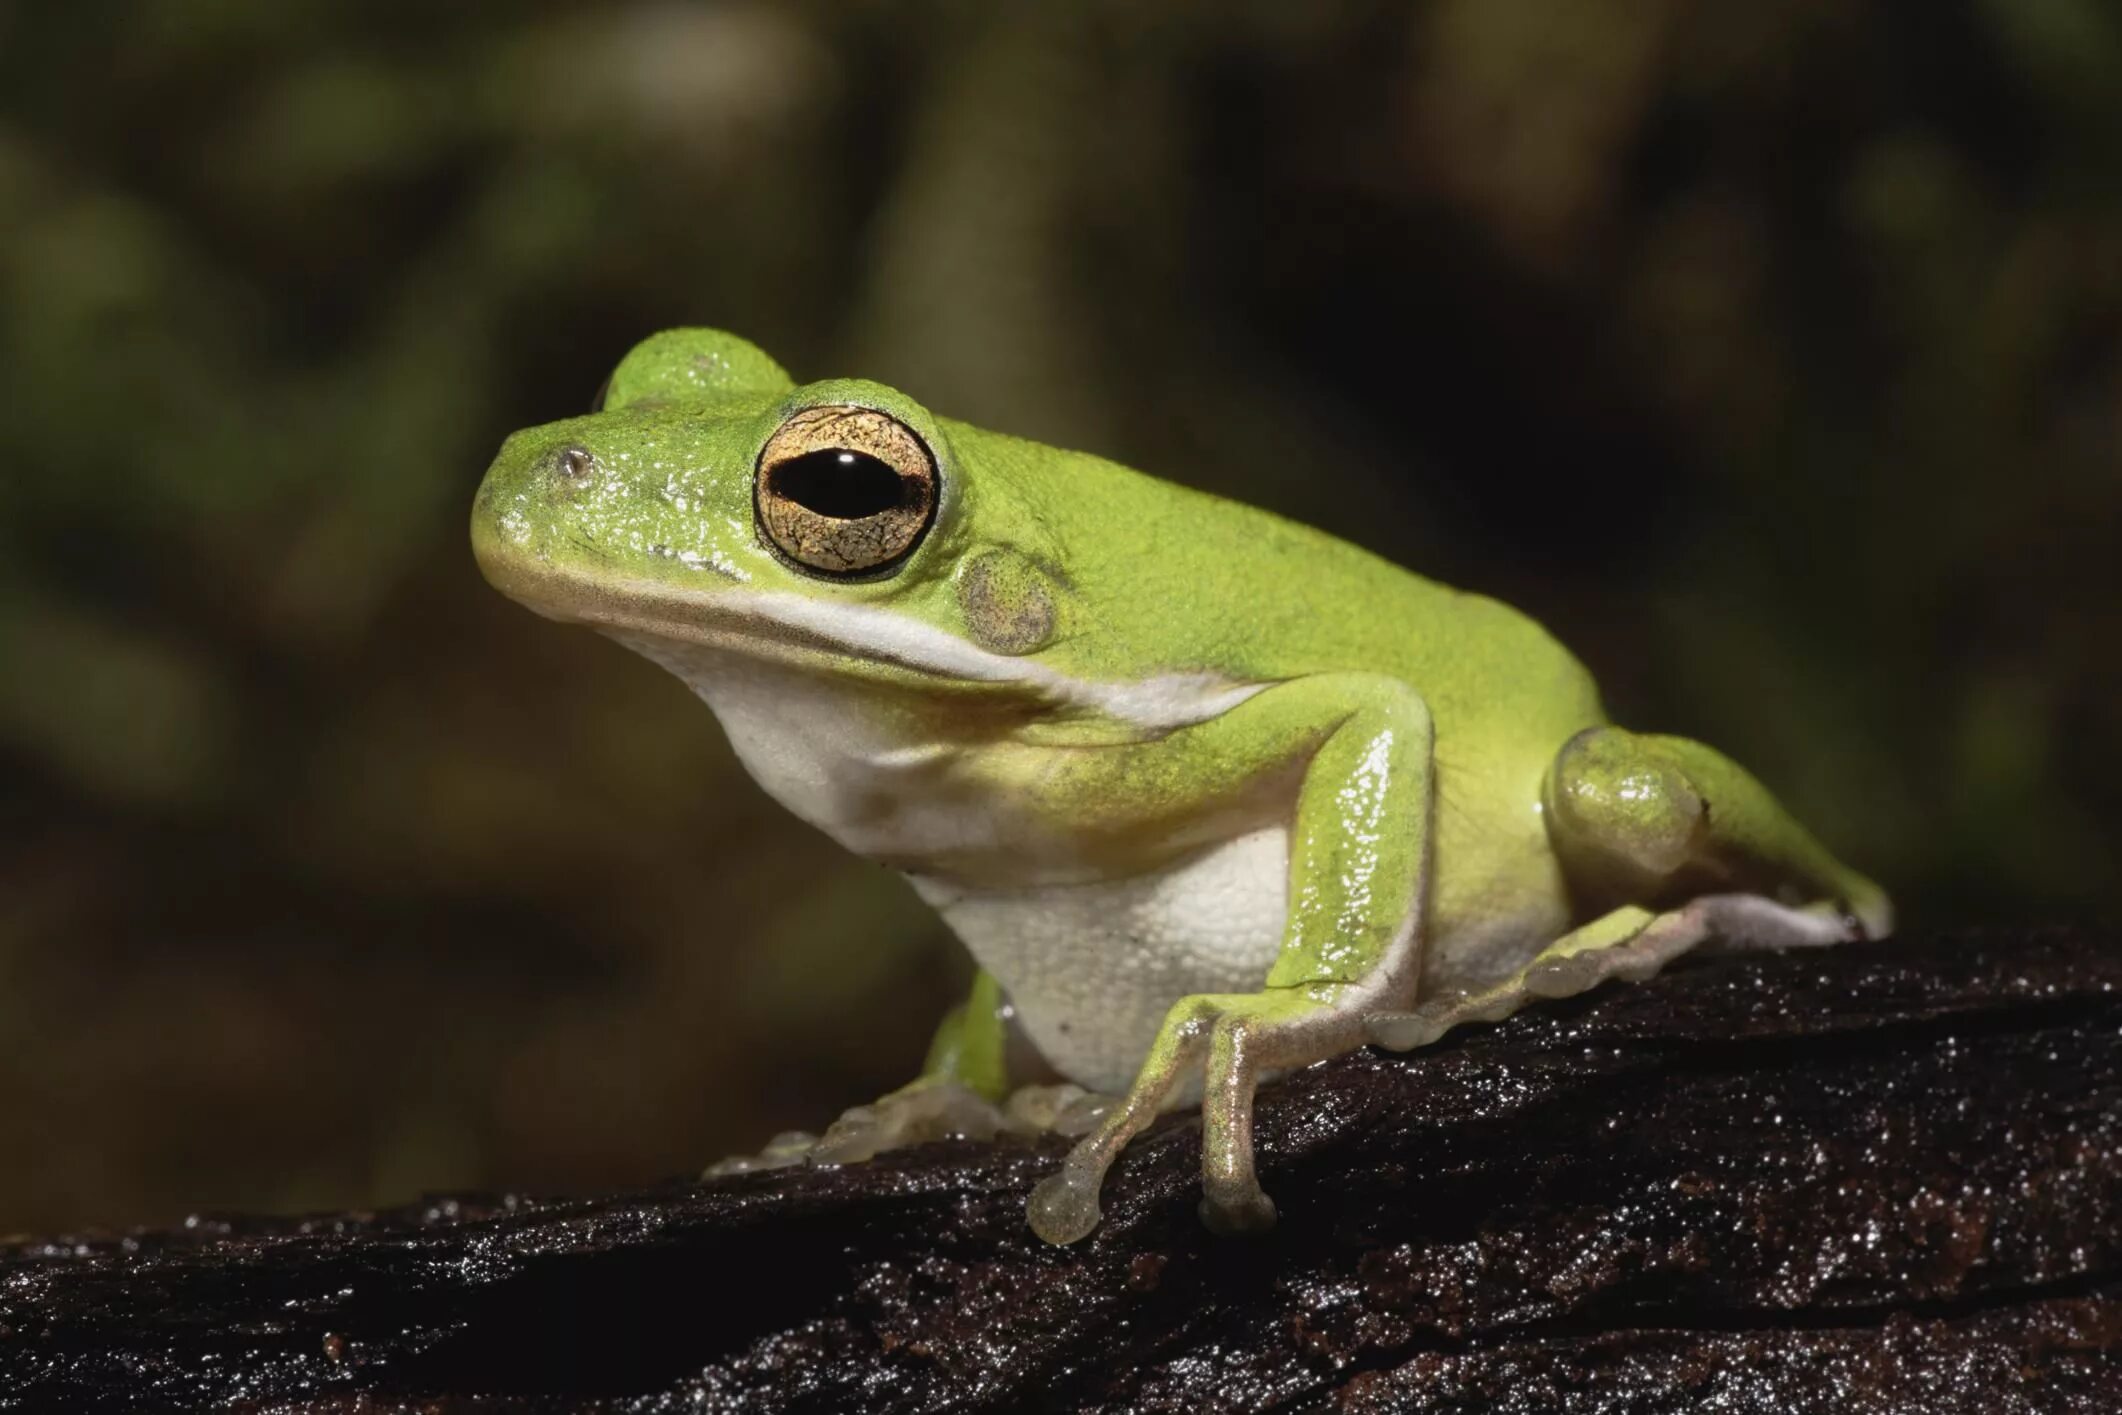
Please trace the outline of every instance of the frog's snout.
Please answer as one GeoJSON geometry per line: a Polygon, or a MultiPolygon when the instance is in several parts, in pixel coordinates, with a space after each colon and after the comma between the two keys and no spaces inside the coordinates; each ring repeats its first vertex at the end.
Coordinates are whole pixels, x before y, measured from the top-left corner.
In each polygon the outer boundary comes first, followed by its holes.
{"type": "Polygon", "coordinates": [[[563,621],[616,622],[641,585],[666,582],[695,591],[700,584],[745,578],[739,567],[755,533],[748,463],[743,480],[715,477],[695,448],[679,441],[671,425],[613,426],[608,413],[600,426],[581,418],[518,432],[503,442],[472,501],[470,529],[475,558],[491,585],[536,611],[563,621]]]}
{"type": "Polygon", "coordinates": [[[475,495],[471,520],[471,536],[475,558],[489,582],[514,598],[525,599],[546,566],[551,549],[549,540],[566,518],[559,513],[560,504],[573,499],[595,481],[599,469],[594,454],[578,442],[532,431],[513,434],[501,447],[475,495]]]}

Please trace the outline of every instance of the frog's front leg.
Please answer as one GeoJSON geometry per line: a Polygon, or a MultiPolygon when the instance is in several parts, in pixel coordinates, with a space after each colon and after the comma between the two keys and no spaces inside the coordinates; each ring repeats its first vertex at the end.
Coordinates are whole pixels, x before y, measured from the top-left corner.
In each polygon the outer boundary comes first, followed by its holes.
{"type": "Polygon", "coordinates": [[[1192,1065],[1203,1065],[1203,1218],[1225,1232],[1262,1228],[1273,1223],[1276,1211],[1255,1177],[1252,1141],[1252,1096],[1263,1071],[1307,1065],[1362,1045],[1364,1015],[1408,996],[1418,971],[1431,846],[1433,728],[1427,707],[1414,689],[1396,679],[1350,674],[1299,680],[1271,689],[1216,724],[1220,733],[1282,751],[1308,752],[1290,834],[1289,907],[1278,958],[1258,993],[1196,995],[1170,1008],[1127,1096],[1071,1152],[1060,1171],[1038,1184],[1027,1205],[1032,1228],[1048,1242],[1069,1243],[1089,1234],[1099,1220],[1098,1194],[1104,1175],[1124,1146],[1154,1118],[1170,1090],[1192,1065]]]}

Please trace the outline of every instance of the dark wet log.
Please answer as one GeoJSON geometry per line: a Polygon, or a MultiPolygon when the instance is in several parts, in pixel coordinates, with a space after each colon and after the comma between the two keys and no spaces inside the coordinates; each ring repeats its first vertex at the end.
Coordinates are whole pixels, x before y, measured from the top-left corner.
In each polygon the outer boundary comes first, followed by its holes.
{"type": "Polygon", "coordinates": [[[1060,1251],[1031,1238],[1021,1204],[1059,1144],[941,1144],[838,1171],[789,1171],[582,1200],[458,1199],[391,1213],[282,1221],[200,1221],[182,1232],[13,1247],[0,1258],[0,1404],[127,1411],[245,1403],[276,1409],[1241,1410],[1680,1412],[1684,1411],[2122,1411],[2122,938],[2087,931],[1901,940],[1807,955],[1709,961],[1462,1033],[1413,1057],[1363,1054],[1292,1076],[1263,1095],[1258,1143],[1284,1222],[1260,1240],[1217,1240],[1195,1221],[1198,1127],[1177,1117],[1138,1144],[1114,1171],[1104,1225],[1090,1242],[1060,1251]]]}

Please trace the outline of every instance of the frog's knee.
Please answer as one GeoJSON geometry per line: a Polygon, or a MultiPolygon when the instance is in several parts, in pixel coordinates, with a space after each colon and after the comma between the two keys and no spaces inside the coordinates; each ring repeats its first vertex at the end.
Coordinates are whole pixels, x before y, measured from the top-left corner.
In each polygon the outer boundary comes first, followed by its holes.
{"type": "Polygon", "coordinates": [[[1599,883],[1632,897],[1646,897],[1702,854],[1709,834],[1709,806],[1681,766],[1651,743],[1616,727],[1600,727],[1581,732],[1564,745],[1549,770],[1544,797],[1547,825],[1557,852],[1575,871],[1590,871],[1599,883]]]}

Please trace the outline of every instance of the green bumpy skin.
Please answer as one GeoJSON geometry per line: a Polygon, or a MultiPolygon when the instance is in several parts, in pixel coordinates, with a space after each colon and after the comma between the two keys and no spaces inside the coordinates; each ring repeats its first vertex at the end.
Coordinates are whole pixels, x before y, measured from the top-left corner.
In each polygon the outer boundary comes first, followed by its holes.
{"type": "Polygon", "coordinates": [[[1067,1243],[1093,1231],[1106,1168],[1159,1112],[1200,1100],[1203,1126],[1203,1218],[1223,1231],[1262,1228],[1276,1213],[1253,1172],[1251,1102],[1264,1077],[1366,1045],[1419,1047],[1453,1025],[1655,969],[1696,945],[1805,947],[1886,933],[1892,910],[1880,889],[1836,862],[1749,774],[1704,745],[1609,725],[1587,672],[1537,624],[1503,604],[1435,584],[1314,530],[1109,463],[939,418],[899,391],[853,378],[798,385],[764,352],[716,330],[674,330],[648,339],[621,362],[597,411],[511,436],[479,489],[471,524],[478,561],[495,586],[549,617],[595,627],[681,676],[716,712],[746,768],[774,797],[855,852],[898,869],[944,916],[982,966],[972,997],[941,1028],[922,1077],[828,1130],[777,1144],[775,1160],[845,1161],[934,1135],[1036,1123],[1085,1133],[1027,1204],[1037,1233],[1067,1243]]]}

